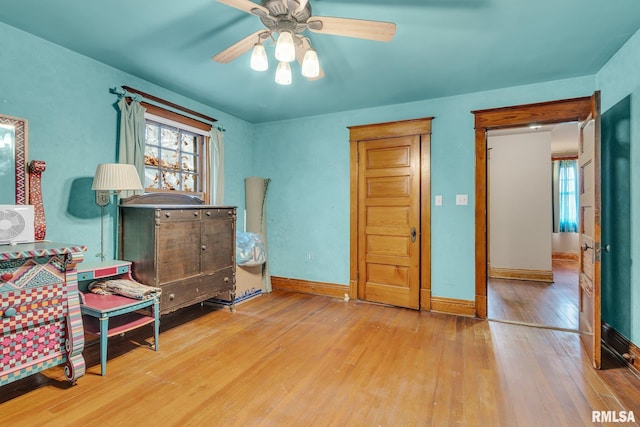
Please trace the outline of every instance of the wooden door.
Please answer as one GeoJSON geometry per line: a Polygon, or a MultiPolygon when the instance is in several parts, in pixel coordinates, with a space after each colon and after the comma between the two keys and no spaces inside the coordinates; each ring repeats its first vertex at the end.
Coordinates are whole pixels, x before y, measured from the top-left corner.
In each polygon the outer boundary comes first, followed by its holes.
{"type": "Polygon", "coordinates": [[[358,146],[359,176],[358,202],[359,206],[359,245],[361,249],[359,261],[360,280],[359,295],[361,299],[415,309],[419,309],[420,264],[420,135],[412,135],[371,141],[361,141],[358,146]]]}
{"type": "Polygon", "coordinates": [[[579,168],[580,182],[580,242],[581,246],[579,284],[579,327],[581,339],[595,368],[600,368],[601,356],[601,317],[600,313],[601,301],[601,207],[600,186],[601,182],[600,165],[600,99],[598,91],[592,96],[591,110],[586,119],[580,125],[579,168]]]}

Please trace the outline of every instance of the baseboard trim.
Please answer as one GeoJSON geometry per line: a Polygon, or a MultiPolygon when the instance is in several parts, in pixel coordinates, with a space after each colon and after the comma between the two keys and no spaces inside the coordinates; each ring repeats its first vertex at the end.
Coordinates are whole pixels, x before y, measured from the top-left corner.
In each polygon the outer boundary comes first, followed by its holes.
{"type": "Polygon", "coordinates": [[[421,305],[421,310],[427,311],[431,311],[432,307],[431,290],[429,289],[421,289],[420,297],[421,305]]]}
{"type": "Polygon", "coordinates": [[[436,297],[431,297],[431,311],[464,316],[475,317],[475,301],[462,300],[450,298],[436,297]]]}
{"type": "Polygon", "coordinates": [[[271,276],[271,284],[273,289],[327,296],[339,298],[344,298],[344,294],[350,294],[350,286],[319,282],[305,280],[271,276]]]}
{"type": "Polygon", "coordinates": [[[515,269],[497,268],[489,267],[488,275],[490,278],[503,279],[517,280],[536,281],[553,283],[553,271],[541,270],[515,269]]]}
{"type": "MultiPolygon", "coordinates": [[[[280,277],[276,276],[271,276],[271,282],[273,290],[280,290],[303,293],[333,297],[343,299],[344,295],[350,293],[350,286],[327,283],[280,277]]],[[[474,301],[437,297],[431,297],[431,311],[462,316],[474,317],[476,313],[474,301]]],[[[423,304],[422,309],[427,309],[423,304]]]]}
{"type": "Polygon", "coordinates": [[[552,255],[552,259],[554,260],[558,260],[575,261],[575,262],[579,261],[579,255],[578,253],[566,252],[553,252],[552,255]]]}
{"type": "Polygon", "coordinates": [[[602,321],[601,334],[602,343],[615,355],[625,362],[636,374],[640,375],[640,348],[626,338],[610,325],[602,321]]]}

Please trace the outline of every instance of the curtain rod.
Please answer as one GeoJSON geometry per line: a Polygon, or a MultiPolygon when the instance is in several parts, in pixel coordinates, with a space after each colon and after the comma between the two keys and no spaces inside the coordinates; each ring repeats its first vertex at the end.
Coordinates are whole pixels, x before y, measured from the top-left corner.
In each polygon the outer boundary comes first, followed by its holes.
{"type": "MultiPolygon", "coordinates": [[[[217,119],[207,116],[196,111],[191,110],[171,102],[136,89],[124,85],[119,88],[118,87],[111,89],[111,92],[122,97],[127,97],[137,101],[150,101],[153,103],[160,104],[190,115],[196,118],[205,120],[209,122],[213,125],[213,123],[217,122],[217,119]]],[[[222,132],[226,131],[223,126],[213,126],[222,132]]]]}

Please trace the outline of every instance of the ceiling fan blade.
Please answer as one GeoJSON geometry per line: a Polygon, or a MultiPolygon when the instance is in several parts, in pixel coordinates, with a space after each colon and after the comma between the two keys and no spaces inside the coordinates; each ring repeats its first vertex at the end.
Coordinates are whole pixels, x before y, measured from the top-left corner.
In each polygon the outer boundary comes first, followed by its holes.
{"type": "Polygon", "coordinates": [[[212,59],[217,62],[226,64],[230,62],[244,53],[253,47],[260,39],[261,34],[269,32],[264,30],[260,30],[252,34],[237,42],[228,48],[221,52],[215,55],[212,59]]]}
{"type": "MultiPolygon", "coordinates": [[[[296,58],[300,66],[302,67],[302,65],[305,53],[310,47],[309,41],[305,37],[301,38],[301,43],[296,45],[296,58]]],[[[319,75],[316,77],[308,77],[307,79],[311,81],[316,80],[322,79],[325,75],[320,65],[319,75]]]]}
{"type": "Polygon", "coordinates": [[[396,24],[389,22],[364,20],[345,18],[313,16],[308,21],[308,29],[316,33],[337,35],[378,41],[389,41],[395,36],[396,24]]]}
{"type": "Polygon", "coordinates": [[[269,10],[263,6],[255,3],[249,0],[217,0],[218,2],[226,5],[243,11],[250,14],[253,14],[258,16],[269,15],[269,10]]]}

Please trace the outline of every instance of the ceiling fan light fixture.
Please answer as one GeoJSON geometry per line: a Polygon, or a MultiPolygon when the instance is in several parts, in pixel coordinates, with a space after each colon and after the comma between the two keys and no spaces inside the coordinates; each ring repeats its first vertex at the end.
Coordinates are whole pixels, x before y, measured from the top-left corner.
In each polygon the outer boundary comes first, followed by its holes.
{"type": "Polygon", "coordinates": [[[282,85],[290,85],[292,82],[292,74],[290,64],[287,62],[280,62],[277,68],[275,78],[275,83],[282,85]]]}
{"type": "Polygon", "coordinates": [[[305,53],[303,58],[302,65],[302,76],[309,78],[315,78],[319,76],[320,72],[319,60],[316,51],[313,49],[308,49],[305,53]]]}
{"type": "Polygon", "coordinates": [[[268,60],[265,48],[261,43],[256,43],[253,48],[252,54],[251,56],[250,65],[253,70],[260,71],[266,71],[268,68],[268,60]]]}
{"type": "Polygon", "coordinates": [[[295,47],[293,37],[290,31],[280,31],[276,45],[275,52],[275,56],[278,61],[285,62],[291,62],[295,60],[295,47]]]}

